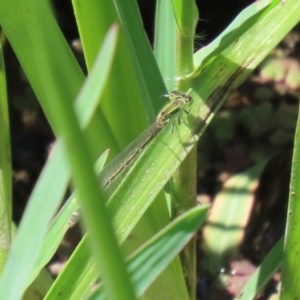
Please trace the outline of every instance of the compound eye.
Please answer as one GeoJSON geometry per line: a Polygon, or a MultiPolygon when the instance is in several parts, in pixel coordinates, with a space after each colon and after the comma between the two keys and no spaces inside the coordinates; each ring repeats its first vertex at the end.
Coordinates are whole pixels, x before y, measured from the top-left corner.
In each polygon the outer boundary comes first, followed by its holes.
{"type": "Polygon", "coordinates": [[[175,91],[171,91],[168,96],[171,101],[177,100],[178,98],[178,96],[176,92],[175,91]]]}

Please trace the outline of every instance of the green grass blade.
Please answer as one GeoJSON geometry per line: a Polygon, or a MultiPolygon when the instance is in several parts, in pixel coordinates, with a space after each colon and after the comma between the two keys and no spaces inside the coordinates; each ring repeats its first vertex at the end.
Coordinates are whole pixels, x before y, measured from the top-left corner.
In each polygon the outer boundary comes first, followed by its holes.
{"type": "MultiPolygon", "coordinates": [[[[282,6],[280,4],[268,7],[257,24],[251,24],[247,32],[239,32],[234,36],[238,42],[228,47],[213,61],[207,67],[201,76],[196,78],[193,82],[193,89],[198,92],[194,96],[194,103],[188,119],[189,127],[184,119],[180,126],[176,126],[171,136],[169,128],[165,128],[153,140],[141,154],[138,160],[130,167],[126,169],[126,173],[117,184],[112,183],[108,189],[109,201],[108,205],[113,214],[116,231],[120,241],[124,241],[165,184],[193,146],[197,139],[192,133],[202,134],[213,116],[213,114],[222,103],[228,93],[239,85],[271,50],[289,30],[296,24],[300,17],[294,12],[300,9],[298,1],[290,0],[282,6]],[[274,28],[273,18],[281,24],[274,28]],[[258,46],[263,55],[257,52],[258,46]],[[251,42],[255,38],[255,43],[251,42]]],[[[230,36],[237,31],[227,32],[230,36]]],[[[87,267],[83,272],[89,272],[87,267]]]]}
{"type": "Polygon", "coordinates": [[[203,246],[207,259],[207,264],[210,268],[212,272],[217,272],[221,269],[225,262],[239,246],[243,238],[245,227],[247,225],[252,209],[254,198],[254,191],[257,185],[258,179],[265,166],[265,162],[258,164],[243,172],[233,176],[226,181],[222,189],[215,199],[206,225],[203,231],[203,246]]]}
{"type": "Polygon", "coordinates": [[[2,46],[0,45],[0,117],[1,130],[0,135],[0,220],[1,218],[0,227],[0,275],[3,268],[3,266],[6,260],[8,250],[10,247],[11,239],[12,197],[12,175],[10,141],[10,132],[8,108],[8,103],[6,87],[6,76],[3,55],[2,46]]]}
{"type": "Polygon", "coordinates": [[[76,105],[75,107],[82,127],[86,127],[90,122],[95,111],[99,103],[100,96],[104,90],[108,80],[110,71],[112,66],[113,60],[115,53],[117,44],[118,30],[118,26],[112,26],[106,35],[104,40],[98,53],[94,64],[91,70],[87,80],[80,92],[77,98],[76,105]]]}
{"type": "MultiPolygon", "coordinates": [[[[161,33],[167,31],[174,31],[169,35],[174,38],[173,43],[164,48],[165,56],[168,54],[175,59],[174,66],[163,64],[171,70],[163,70],[162,72],[172,76],[170,77],[178,79],[173,84],[173,88],[184,91],[188,89],[182,80],[184,76],[192,72],[194,67],[193,63],[194,41],[195,30],[198,19],[198,11],[194,0],[189,1],[173,0],[171,5],[164,7],[167,14],[169,9],[173,15],[173,18],[169,18],[169,24],[164,28],[157,28],[157,35],[168,35],[161,33]],[[172,69],[174,73],[171,74],[172,69]]],[[[179,167],[178,171],[174,173],[172,180],[168,185],[173,203],[176,203],[172,212],[174,216],[195,206],[196,192],[196,150],[195,148],[179,167]]],[[[185,281],[188,282],[189,292],[189,299],[196,299],[196,272],[195,241],[191,241],[183,251],[184,263],[183,267],[185,276],[185,281]]],[[[172,280],[172,275],[175,272],[171,272],[170,281],[172,280]]],[[[179,292],[175,291],[175,295],[179,292]]]]}
{"type": "Polygon", "coordinates": [[[172,0],[172,3],[177,24],[177,76],[181,77],[186,75],[192,72],[194,67],[193,59],[194,47],[194,39],[196,26],[198,22],[199,18],[198,9],[194,0],[189,0],[185,1],[181,0],[172,0]]]}
{"type": "Polygon", "coordinates": [[[176,23],[172,6],[170,1],[158,0],[156,6],[155,32],[154,49],[155,56],[161,72],[165,81],[168,91],[173,90],[176,84],[174,80],[176,72],[176,23]]]}
{"type": "MultiPolygon", "coordinates": [[[[150,240],[144,245],[137,252],[133,254],[129,261],[129,270],[136,287],[138,295],[142,295],[153,281],[180,251],[193,236],[198,228],[205,222],[208,210],[208,206],[198,206],[186,212],[176,219],[150,240]]],[[[165,296],[171,294],[167,290],[165,296]]]]}
{"type": "MultiPolygon", "coordinates": [[[[169,127],[162,130],[145,150],[134,165],[127,169],[127,173],[120,181],[120,187],[113,183],[107,190],[109,201],[108,206],[113,215],[118,237],[123,242],[170,177],[186,156],[208,124],[203,125],[203,121],[209,122],[212,116],[210,110],[214,111],[221,105],[222,101],[231,90],[237,86],[266,55],[289,29],[298,21],[299,2],[294,0],[284,2],[274,1],[262,11],[255,14],[248,23],[245,17],[242,26],[226,32],[218,46],[219,53],[214,52],[214,60],[204,58],[206,70],[201,69],[200,63],[196,63],[197,71],[186,81],[186,86],[191,85],[190,93],[193,97],[194,101],[189,117],[180,126],[176,126],[173,136],[169,134],[169,127]],[[226,43],[229,38],[236,43],[226,43]],[[204,72],[198,77],[200,69],[204,72]]],[[[80,135],[79,128],[70,104],[77,92],[82,79],[82,74],[75,65],[73,60],[69,58],[66,65],[59,66],[55,57],[56,51],[46,49],[54,44],[53,41],[58,41],[57,36],[47,29],[43,34],[49,41],[38,44],[31,42],[36,38],[43,41],[39,31],[39,22],[45,20],[57,29],[51,17],[43,18],[45,12],[42,4],[38,3],[39,14],[35,13],[26,19],[32,25],[34,35],[27,34],[29,26],[17,26],[15,33],[9,28],[9,24],[14,24],[13,17],[20,18],[20,12],[32,12],[26,8],[30,1],[23,1],[14,8],[12,1],[2,1],[0,5],[0,21],[15,49],[24,47],[24,51],[16,50],[30,80],[35,82],[34,87],[43,104],[51,123],[56,124],[54,129],[58,132],[63,126],[70,125],[67,120],[63,120],[66,116],[60,113],[60,109],[71,109],[74,128],[65,128],[66,132],[80,135]],[[42,73],[29,66],[29,62],[34,62],[34,66],[39,66],[43,71],[50,67],[41,64],[42,58],[37,58],[40,50],[57,69],[53,74],[62,68],[64,72],[56,74],[64,74],[57,80],[62,82],[61,89],[67,89],[63,97],[57,91],[49,73],[45,71],[45,78],[40,78],[42,73]],[[51,107],[50,100],[59,98],[70,102],[63,107],[51,107]],[[27,50],[28,45],[37,47],[38,51],[31,53],[27,50]],[[57,123],[54,117],[55,111],[59,111],[58,116],[62,123],[57,123]],[[13,34],[20,34],[21,42],[13,34]],[[41,44],[47,45],[44,53],[41,44]],[[75,71],[75,75],[67,73],[71,70],[75,71]],[[47,83],[52,88],[44,87],[47,83]],[[66,84],[70,79],[71,85],[66,84]]],[[[122,125],[127,117],[137,117],[145,123],[144,111],[141,104],[136,113],[127,113],[124,108],[131,110],[131,104],[126,102],[123,107],[116,105],[117,100],[131,98],[132,102],[140,101],[139,88],[134,85],[134,71],[130,69],[128,77],[124,74],[125,67],[117,77],[108,89],[115,91],[122,85],[120,91],[108,97],[104,109],[115,123],[113,130],[120,139],[120,145],[124,145],[134,133],[121,136],[127,129],[122,125]],[[120,77],[125,78],[124,82],[120,83],[120,77]],[[121,125],[121,130],[115,129],[121,125]],[[115,101],[109,105],[110,100],[115,101]]],[[[78,157],[85,158],[83,151],[84,141],[74,141],[79,148],[78,157]]],[[[87,157],[88,172],[94,180],[94,187],[97,194],[94,176],[92,170],[92,160],[87,157]]],[[[69,53],[65,44],[60,50],[65,53],[69,53]]],[[[138,125],[135,130],[139,132],[142,125],[138,125]]],[[[138,124],[139,120],[133,120],[131,124],[138,124]]],[[[78,183],[83,178],[77,177],[78,183]]],[[[121,63],[125,61],[123,56],[121,63]]],[[[73,161],[78,163],[75,157],[73,161]]]]}
{"type": "Polygon", "coordinates": [[[80,36],[80,40],[82,45],[86,65],[88,70],[91,70],[95,60],[100,47],[104,40],[107,32],[112,25],[118,21],[117,15],[113,5],[112,1],[98,1],[90,0],[86,1],[76,0],[72,0],[76,21],[78,28],[80,36]]]}
{"type": "Polygon", "coordinates": [[[292,164],[288,210],[284,246],[282,272],[282,287],[280,299],[295,299],[300,293],[299,276],[299,269],[300,265],[299,254],[300,245],[299,241],[300,223],[299,225],[300,209],[299,201],[300,181],[300,167],[299,163],[300,147],[300,116],[298,110],[298,118],[296,126],[296,131],[294,140],[294,144],[292,164]]]}
{"type": "MultiPolygon", "coordinates": [[[[122,26],[124,28],[125,36],[134,63],[136,60],[136,73],[138,74],[139,86],[143,95],[148,95],[151,88],[152,92],[149,100],[147,96],[142,98],[147,111],[148,119],[153,120],[153,107],[151,111],[150,106],[154,106],[156,113],[161,104],[162,100],[157,98],[157,94],[165,92],[164,87],[158,89],[161,80],[156,63],[145,36],[135,1],[131,1],[118,0],[116,3],[122,26]],[[154,77],[159,80],[153,80],[154,77]]],[[[165,201],[159,198],[149,209],[140,221],[139,224],[132,233],[135,237],[135,242],[129,240],[124,246],[126,253],[130,253],[139,246],[142,241],[146,240],[163,227],[169,222],[167,206],[160,205],[159,201],[165,201]],[[151,226],[148,224],[156,224],[151,226]]],[[[186,295],[186,290],[183,278],[182,273],[175,273],[174,269],[181,270],[180,263],[177,258],[170,266],[151,287],[151,291],[148,291],[147,297],[151,298],[160,291],[165,290],[165,286],[170,282],[175,282],[179,283],[172,290],[173,294],[168,296],[180,297],[181,294],[183,299],[186,295]],[[183,291],[178,290],[181,288],[183,291]]],[[[173,44],[167,45],[165,40],[164,43],[168,51],[176,49],[173,44]]],[[[161,28],[164,32],[167,28],[170,30],[169,26],[161,28]]],[[[175,76],[172,73],[172,78],[175,76]]]]}
{"type": "MultiPolygon", "coordinates": [[[[54,218],[51,223],[48,227],[48,230],[43,242],[42,248],[39,252],[40,254],[30,274],[27,284],[28,286],[34,280],[42,268],[48,263],[55,253],[68,229],[78,222],[79,216],[77,211],[78,209],[78,204],[75,197],[74,192],[72,194],[54,218]]],[[[108,153],[109,152],[105,152],[99,159],[96,163],[96,172],[99,173],[102,169],[107,159],[108,153]]],[[[64,178],[68,178],[68,176],[64,176],[64,178]]]]}
{"type": "MultiPolygon", "coordinates": [[[[135,253],[132,254],[128,260],[128,267],[137,295],[141,297],[153,281],[170,262],[180,251],[188,241],[192,238],[196,231],[205,221],[208,210],[208,206],[198,206],[181,215],[138,249],[135,253]]],[[[97,290],[89,299],[104,299],[101,287],[98,292],[97,290]]],[[[160,295],[163,299],[171,293],[166,289],[164,297],[164,291],[161,291],[160,295]]]]}
{"type": "Polygon", "coordinates": [[[265,286],[282,264],[283,248],[283,239],[281,238],[274,246],[264,259],[260,266],[257,269],[238,296],[234,300],[243,300],[254,299],[265,286]]]}
{"type": "Polygon", "coordinates": [[[41,270],[41,271],[30,286],[31,287],[27,289],[22,297],[22,300],[40,300],[43,294],[44,295],[45,295],[51,286],[53,284],[54,280],[48,269],[45,268],[41,270]]]}
{"type": "MultiPolygon", "coordinates": [[[[112,69],[109,80],[103,95],[103,100],[100,105],[101,109],[100,115],[104,115],[107,123],[110,129],[103,133],[104,136],[110,134],[110,140],[105,147],[110,147],[112,158],[145,128],[147,123],[145,108],[141,99],[145,96],[140,94],[139,84],[140,80],[135,72],[135,67],[132,61],[130,50],[122,33],[121,32],[112,69]]],[[[79,27],[80,37],[83,43],[84,54],[90,70],[91,64],[95,58],[96,52],[104,37],[104,34],[113,23],[120,23],[114,2],[110,0],[106,1],[90,0],[83,5],[80,0],[74,0],[73,3],[77,22],[79,27]],[[102,12],[109,12],[104,14],[102,12]]],[[[98,135],[95,130],[94,135],[98,135]]],[[[120,24],[121,29],[123,24],[120,24]]]]}
{"type": "MultiPolygon", "coordinates": [[[[106,33],[112,25],[118,21],[114,7],[111,1],[103,1],[91,0],[87,1],[76,0],[72,1],[81,42],[86,65],[89,73],[95,60],[100,47],[104,41],[106,33]]],[[[95,117],[92,121],[87,130],[87,135],[90,140],[91,151],[95,160],[99,155],[109,147],[110,149],[110,156],[113,157],[120,151],[120,146],[121,142],[115,136],[114,129],[110,124],[111,120],[109,109],[105,109],[105,113],[98,107],[95,113],[95,117]],[[102,138],[95,138],[95,136],[100,137],[102,138]]],[[[119,89],[115,87],[108,88],[114,84],[114,75],[112,75],[116,70],[117,65],[120,72],[123,67],[118,61],[118,53],[122,51],[122,37],[120,37],[114,61],[107,86],[103,93],[102,99],[110,106],[110,101],[115,101],[115,97],[119,97],[116,91],[119,89]]],[[[121,83],[119,87],[121,90],[121,83]]]]}
{"type": "Polygon", "coordinates": [[[63,270],[59,275],[45,297],[48,300],[57,299],[58,295],[64,299],[78,299],[82,298],[90,291],[91,285],[99,278],[99,274],[100,270],[96,266],[95,262],[91,258],[91,253],[87,238],[87,236],[85,235],[75,249],[72,254],[63,270]]]}
{"type": "Polygon", "coordinates": [[[276,0],[267,0],[265,1],[260,1],[260,3],[255,3],[243,10],[225,30],[210,44],[210,47],[205,47],[196,52],[194,56],[194,60],[196,65],[198,66],[195,71],[198,74],[211,59],[219,54],[228,47],[236,40],[237,36],[239,36],[248,30],[252,25],[256,23],[259,17],[263,15],[264,9],[272,3],[279,2],[276,0]]]}
{"type": "Polygon", "coordinates": [[[172,0],[172,5],[174,10],[174,14],[176,19],[177,25],[181,35],[185,37],[189,37],[190,39],[194,39],[195,28],[198,22],[199,18],[198,10],[195,1],[191,0],[186,1],[178,0],[172,0]]]}
{"type": "Polygon", "coordinates": [[[28,277],[37,257],[49,222],[64,195],[68,181],[68,172],[69,168],[66,164],[65,156],[63,152],[54,151],[52,159],[54,160],[52,164],[48,164],[44,169],[38,181],[48,183],[39,186],[39,188],[33,191],[32,198],[36,201],[29,202],[29,205],[21,222],[19,231],[13,243],[1,278],[0,285],[1,292],[9,299],[6,288],[13,292],[10,299],[19,299],[17,295],[21,295],[25,288],[27,283],[28,277]],[[50,195],[48,190],[52,190],[50,199],[47,199],[46,195],[50,195]],[[10,288],[16,284],[16,289],[10,288]],[[50,180],[54,178],[57,180],[50,180]]]}
{"type": "MultiPolygon", "coordinates": [[[[24,269],[20,267],[23,263],[19,263],[12,258],[11,263],[19,270],[17,271],[21,278],[18,286],[22,289],[24,285],[24,278],[28,279],[26,275],[30,268],[34,262],[47,227],[49,221],[55,211],[63,196],[69,179],[69,169],[65,162],[65,155],[62,148],[58,146],[45,170],[42,175],[30,201],[29,205],[21,226],[20,232],[23,232],[24,234],[19,233],[20,237],[14,247],[15,251],[20,251],[17,249],[22,249],[22,255],[19,255],[20,261],[25,262],[24,269]],[[34,240],[29,244],[28,236],[34,240]],[[24,244],[26,244],[28,252],[25,251],[24,244]],[[32,232],[35,230],[34,234],[28,234],[28,232],[32,232]],[[45,199],[46,194],[49,200],[45,199]],[[58,182],[52,180],[55,178],[58,182]],[[40,202],[41,199],[46,202],[40,202]],[[53,184],[52,188],[49,184],[53,184]],[[36,216],[40,216],[38,220],[36,216]],[[30,260],[32,264],[28,264],[30,260]],[[27,240],[25,243],[23,239],[27,240]]],[[[105,77],[101,75],[104,70],[102,66],[108,70],[113,56],[116,38],[116,32],[114,29],[108,37],[104,50],[99,56],[99,60],[94,74],[90,81],[91,87],[89,91],[85,89],[85,93],[80,95],[77,104],[77,109],[80,108],[80,119],[83,126],[89,120],[93,112],[95,105],[90,101],[98,102],[100,90],[103,90],[104,83],[107,78],[107,71],[105,77]],[[94,86],[98,86],[95,90],[94,86]]],[[[7,267],[12,273],[15,268],[8,264],[11,267],[7,267]]],[[[17,277],[13,276],[9,279],[15,282],[17,277]]]]}
{"type": "MultiPolygon", "coordinates": [[[[139,249],[136,253],[132,254],[128,262],[128,266],[135,289],[136,295],[141,296],[159,274],[179,252],[185,244],[189,241],[196,231],[205,221],[208,207],[204,206],[199,206],[185,213],[175,220],[139,249]]],[[[75,251],[73,255],[79,254],[78,249],[81,248],[81,257],[77,257],[77,264],[68,262],[67,270],[68,276],[59,276],[55,284],[46,296],[46,299],[55,299],[59,296],[65,299],[72,299],[85,297],[91,282],[89,277],[96,271],[90,262],[88,262],[88,268],[90,272],[86,273],[86,276],[82,276],[82,273],[77,269],[82,270],[85,263],[85,259],[90,255],[87,247],[83,246],[82,242],[87,240],[83,240],[75,251]],[[67,281],[64,281],[63,278],[71,278],[67,281]]],[[[103,291],[94,293],[91,299],[100,299],[103,291]]],[[[169,295],[169,291],[166,289],[166,295],[169,295]]]]}
{"type": "MultiPolygon", "coordinates": [[[[134,294],[132,288],[128,279],[125,267],[112,226],[109,215],[105,207],[104,196],[99,186],[93,167],[93,163],[85,137],[82,132],[70,98],[65,98],[64,92],[60,90],[52,74],[56,74],[52,65],[48,64],[43,60],[38,60],[40,66],[45,66],[44,70],[48,80],[48,86],[51,86],[52,90],[56,97],[52,98],[52,106],[48,107],[48,114],[51,118],[59,136],[62,140],[64,146],[67,152],[68,163],[70,164],[77,195],[82,211],[83,220],[89,231],[90,237],[89,239],[92,247],[94,258],[102,272],[102,276],[108,297],[114,299],[134,299],[134,294]]],[[[37,38],[43,44],[43,31],[38,32],[37,38]]],[[[34,4],[30,8],[35,9],[34,4]]],[[[10,295],[9,290],[6,295],[10,295]]]]}
{"type": "Polygon", "coordinates": [[[45,300],[57,299],[58,295],[65,299],[79,299],[85,296],[90,293],[91,283],[95,283],[99,276],[99,271],[94,263],[91,259],[86,259],[91,257],[90,249],[89,249],[87,241],[87,236],[84,236],[80,242],[75,250],[74,250],[70,259],[67,263],[63,271],[63,276],[59,275],[45,297],[45,300]],[[75,265],[72,258],[75,255],[78,259],[75,265]],[[80,270],[89,270],[86,272],[81,273],[80,270]],[[78,246],[80,250],[78,252],[78,246]]]}
{"type": "Polygon", "coordinates": [[[143,27],[142,21],[136,1],[130,0],[115,0],[116,6],[125,35],[126,40],[135,70],[135,74],[137,74],[138,85],[140,92],[143,96],[142,100],[147,113],[148,119],[150,123],[154,120],[157,113],[161,107],[161,100],[156,96],[165,94],[166,89],[156,62],[149,42],[143,27]],[[156,81],[152,79],[156,77],[156,81]]]}
{"type": "Polygon", "coordinates": [[[50,10],[47,2],[40,2],[32,0],[30,1],[1,1],[0,6],[0,19],[1,25],[19,60],[37,96],[40,101],[49,122],[54,130],[57,129],[52,125],[53,121],[49,114],[53,105],[52,100],[56,96],[51,84],[51,74],[46,73],[47,68],[42,68],[46,63],[52,64],[53,68],[57,70],[57,76],[56,80],[65,94],[65,99],[75,99],[77,93],[84,78],[82,73],[69,47],[64,39],[50,10]],[[36,6],[37,14],[35,14],[31,8],[33,4],[36,6]],[[44,35],[39,34],[41,29],[44,35]]]}

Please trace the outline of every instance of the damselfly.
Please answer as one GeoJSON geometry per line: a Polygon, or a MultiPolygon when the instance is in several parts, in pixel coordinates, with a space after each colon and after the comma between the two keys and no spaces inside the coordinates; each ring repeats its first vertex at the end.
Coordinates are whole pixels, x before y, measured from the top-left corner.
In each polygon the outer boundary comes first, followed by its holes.
{"type": "MultiPolygon", "coordinates": [[[[117,157],[115,161],[119,161],[118,166],[107,175],[104,180],[103,187],[106,187],[117,178],[120,173],[138,157],[149,143],[171,120],[175,118],[180,118],[181,111],[187,112],[185,107],[192,102],[192,98],[184,93],[177,91],[173,91],[168,95],[170,102],[165,106],[162,109],[158,114],[156,120],[152,126],[148,129],[138,138],[138,142],[134,142],[128,146],[129,149],[123,151],[128,154],[122,157],[122,159],[117,157]]],[[[106,173],[104,169],[104,174],[106,173]]]]}

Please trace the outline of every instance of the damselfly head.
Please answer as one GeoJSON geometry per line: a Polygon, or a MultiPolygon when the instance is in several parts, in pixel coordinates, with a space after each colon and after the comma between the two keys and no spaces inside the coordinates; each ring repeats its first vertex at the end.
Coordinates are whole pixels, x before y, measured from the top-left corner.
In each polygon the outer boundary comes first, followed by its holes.
{"type": "Polygon", "coordinates": [[[186,94],[179,91],[171,91],[168,96],[169,96],[170,101],[176,101],[181,104],[186,104],[191,102],[192,101],[192,97],[186,94]]]}

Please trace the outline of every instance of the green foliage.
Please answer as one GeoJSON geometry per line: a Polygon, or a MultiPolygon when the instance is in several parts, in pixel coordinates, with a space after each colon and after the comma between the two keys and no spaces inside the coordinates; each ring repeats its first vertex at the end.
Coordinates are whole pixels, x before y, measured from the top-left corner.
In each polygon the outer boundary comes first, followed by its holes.
{"type": "MultiPolygon", "coordinates": [[[[214,42],[193,54],[193,43],[198,15],[195,3],[191,0],[157,1],[154,53],[143,30],[141,18],[135,1],[72,0],[89,76],[85,79],[46,2],[37,0],[4,1],[0,3],[0,23],[52,127],[57,139],[54,151],[47,161],[32,193],[17,233],[6,258],[10,234],[11,173],[9,153],[8,118],[3,68],[1,68],[1,126],[6,129],[1,132],[0,166],[1,170],[0,190],[1,224],[1,261],[0,295],[5,299],[20,299],[55,252],[72,219],[79,210],[86,233],[57,279],[51,285],[43,299],[57,299],[58,295],[67,299],[95,298],[121,299],[150,298],[195,299],[195,280],[189,277],[190,288],[186,286],[183,269],[189,269],[195,279],[195,267],[192,251],[188,254],[189,265],[182,266],[178,254],[205,220],[207,206],[198,207],[187,195],[195,195],[195,172],[191,172],[190,166],[195,166],[195,145],[228,94],[241,83],[300,19],[300,4],[298,0],[280,1],[258,1],[244,10],[214,42]],[[179,89],[192,97],[193,101],[188,114],[180,112],[157,132],[149,144],[141,150],[137,159],[124,167],[125,171],[105,188],[100,185],[132,152],[132,145],[122,150],[155,119],[162,106],[161,96],[174,89],[179,89]],[[59,210],[70,181],[75,190],[59,210]],[[91,295],[90,286],[101,277],[101,286],[91,295]],[[102,172],[107,156],[110,161],[102,172]],[[179,113],[181,122],[176,122],[179,113]],[[173,135],[169,130],[174,126],[173,135]],[[120,152],[120,156],[112,160],[120,152]]],[[[238,199],[234,202],[230,207],[237,207],[238,199]]],[[[249,186],[249,179],[241,183],[249,186]]],[[[253,295],[258,291],[250,288],[253,295]]],[[[145,139],[143,134],[137,141],[145,139]]]]}
{"type": "Polygon", "coordinates": [[[11,242],[11,219],[12,183],[11,178],[12,178],[10,146],[9,127],[8,104],[7,99],[6,82],[4,61],[3,57],[2,46],[0,49],[0,108],[0,123],[3,126],[1,131],[0,138],[0,145],[1,143],[0,152],[0,216],[1,220],[0,243],[0,269],[2,269],[7,257],[7,253],[11,242]]]}

